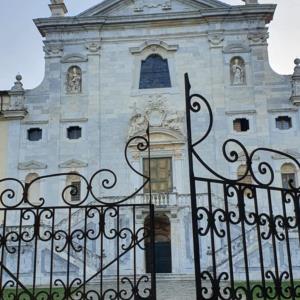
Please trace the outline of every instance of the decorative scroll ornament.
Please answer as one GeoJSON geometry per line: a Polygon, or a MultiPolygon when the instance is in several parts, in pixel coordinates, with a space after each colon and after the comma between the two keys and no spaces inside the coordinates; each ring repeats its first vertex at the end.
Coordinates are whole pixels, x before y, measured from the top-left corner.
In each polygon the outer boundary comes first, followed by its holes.
{"type": "Polygon", "coordinates": [[[209,102],[199,94],[190,94],[191,86],[187,74],[185,78],[186,90],[186,115],[192,215],[193,220],[194,260],[196,280],[196,289],[197,299],[213,300],[218,299],[226,300],[237,299],[297,299],[300,295],[300,285],[295,278],[299,277],[298,267],[299,255],[300,225],[299,185],[292,178],[288,179],[288,186],[278,187],[275,180],[276,173],[271,164],[271,160],[274,155],[284,156],[286,161],[292,162],[300,170],[300,164],[296,158],[286,153],[272,149],[263,147],[248,151],[242,143],[235,139],[226,139],[222,145],[222,152],[224,161],[236,168],[239,158],[243,157],[244,161],[240,173],[235,174],[234,178],[224,175],[216,169],[222,165],[222,155],[217,157],[217,162],[211,165],[201,153],[213,139],[208,139],[213,127],[213,114],[209,102]],[[200,136],[195,137],[192,129],[196,129],[196,124],[191,120],[203,118],[201,112],[208,112],[208,122],[204,129],[200,131],[200,136]],[[207,254],[200,250],[202,241],[206,241],[209,248],[207,254]],[[278,256],[278,249],[283,249],[282,254],[278,256]],[[202,198],[198,197],[199,190],[203,194],[202,198]],[[219,246],[222,239],[224,246],[219,246]],[[237,230],[240,234],[235,237],[237,230]]]}
{"type": "Polygon", "coordinates": [[[44,48],[43,48],[46,55],[46,57],[54,58],[55,57],[61,57],[63,55],[63,51],[64,49],[62,44],[60,43],[54,43],[44,42],[45,44],[44,48]]]}
{"type": "Polygon", "coordinates": [[[217,33],[218,32],[214,33],[209,33],[208,36],[208,40],[210,43],[210,44],[212,47],[217,46],[221,46],[223,41],[224,41],[224,37],[222,33],[217,33]]]}
{"type": "Polygon", "coordinates": [[[98,53],[101,47],[101,45],[100,41],[88,41],[85,45],[86,49],[91,53],[96,54],[98,53]]]}
{"type": "Polygon", "coordinates": [[[174,130],[183,133],[184,116],[182,112],[168,110],[166,104],[166,99],[161,96],[151,96],[145,107],[138,109],[135,103],[134,110],[133,115],[130,120],[130,123],[128,137],[132,136],[143,130],[145,130],[148,124],[152,127],[159,127],[174,130]]]}
{"type": "MultiPolygon", "coordinates": [[[[255,164],[254,162],[258,157],[262,157],[264,156],[259,154],[268,154],[272,156],[276,155],[282,157],[296,165],[299,170],[300,168],[300,164],[296,158],[289,154],[274,149],[261,147],[255,149],[249,152],[241,142],[235,139],[228,139],[223,143],[222,148],[223,155],[226,161],[230,163],[237,163],[242,157],[245,162],[246,167],[243,175],[236,179],[227,177],[221,174],[209,166],[200,156],[195,149],[195,147],[201,144],[209,135],[213,126],[213,114],[209,102],[202,96],[198,94],[189,94],[187,100],[187,109],[194,113],[198,113],[203,110],[203,106],[206,107],[209,115],[209,120],[207,128],[202,135],[202,136],[192,143],[192,152],[195,156],[197,161],[208,171],[218,179],[232,183],[238,183],[243,181],[250,174],[256,184],[262,187],[268,187],[273,185],[275,177],[275,171],[267,160],[261,161],[255,164]],[[240,148],[240,152],[236,150],[240,148]]],[[[296,186],[296,184],[293,180],[289,180],[289,188],[300,193],[300,186],[296,186]]],[[[186,75],[186,88],[189,93],[191,88],[187,74],[186,75]]]]}
{"type": "Polygon", "coordinates": [[[143,174],[130,163],[129,147],[141,152],[146,151],[150,163],[150,152],[149,129],[141,136],[132,137],[127,143],[124,150],[125,161],[132,172],[141,177],[141,185],[124,196],[101,198],[102,193],[113,189],[117,184],[118,178],[114,171],[107,169],[101,169],[88,177],[74,172],[53,174],[34,178],[25,183],[15,178],[0,179],[1,188],[0,201],[1,224],[0,229],[0,299],[40,299],[118,299],[122,300],[139,299],[155,299],[155,268],[141,274],[140,267],[136,262],[138,253],[150,251],[154,253],[154,207],[152,203],[151,190],[149,200],[140,204],[135,204],[135,197],[150,180],[149,176],[143,174]],[[40,183],[47,187],[51,187],[51,194],[46,199],[39,193],[34,193],[34,187],[40,183]],[[147,225],[138,224],[137,211],[147,212],[150,216],[147,225]],[[132,263],[124,275],[110,276],[124,267],[124,260],[127,256],[132,263]],[[100,278],[108,278],[111,284],[107,285],[107,281],[103,282],[100,278]],[[71,182],[66,181],[65,177],[73,177],[71,182]],[[41,284],[48,288],[40,289],[41,284]],[[66,182],[63,188],[60,182],[66,182]],[[100,282],[95,287],[94,282],[100,282]]]}
{"type": "Polygon", "coordinates": [[[266,42],[269,37],[269,33],[267,32],[250,32],[248,35],[248,39],[254,44],[262,44],[266,43],[266,42]]]}

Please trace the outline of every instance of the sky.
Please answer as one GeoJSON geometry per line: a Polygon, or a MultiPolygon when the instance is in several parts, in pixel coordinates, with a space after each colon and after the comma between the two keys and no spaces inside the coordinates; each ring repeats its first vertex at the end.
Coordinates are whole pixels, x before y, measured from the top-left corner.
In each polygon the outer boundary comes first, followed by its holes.
{"type": "MultiPolygon", "coordinates": [[[[32,21],[35,18],[51,16],[48,6],[51,0],[0,0],[0,90],[6,90],[11,88],[15,80],[15,76],[19,73],[23,76],[23,80],[24,88],[28,89],[36,87],[42,81],[44,74],[44,58],[42,38],[32,21]]],[[[293,61],[296,57],[300,57],[300,19],[299,15],[300,9],[300,0],[259,0],[259,3],[274,3],[278,5],[274,18],[270,25],[269,54],[271,67],[278,73],[283,74],[292,74],[294,65],[293,61]]],[[[77,14],[102,1],[100,0],[65,0],[70,16],[77,14]]],[[[243,4],[242,0],[223,0],[223,2],[234,5],[239,5],[243,4]]]]}

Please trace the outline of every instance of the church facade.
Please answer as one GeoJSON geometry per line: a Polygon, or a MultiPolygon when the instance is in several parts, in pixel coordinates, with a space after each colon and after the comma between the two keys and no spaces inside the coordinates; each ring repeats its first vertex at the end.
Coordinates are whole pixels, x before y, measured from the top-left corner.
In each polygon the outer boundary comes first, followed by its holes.
{"type": "MultiPolygon", "coordinates": [[[[300,116],[298,106],[300,102],[300,61],[295,59],[294,75],[278,75],[271,69],[268,59],[268,24],[272,21],[276,5],[260,4],[255,0],[246,0],[242,5],[232,6],[218,0],[106,0],[76,16],[66,16],[67,9],[63,1],[52,1],[50,6],[52,17],[34,20],[44,40],[45,64],[45,75],[41,85],[26,91],[19,74],[12,89],[1,92],[1,158],[1,177],[19,178],[25,185],[44,175],[60,173],[66,174],[51,181],[37,180],[31,187],[28,198],[35,205],[43,198],[52,206],[60,205],[62,191],[69,185],[75,186],[79,193],[66,195],[66,201],[80,202],[85,195],[86,184],[78,174],[88,178],[99,169],[108,168],[118,174],[118,183],[113,190],[99,190],[97,197],[108,202],[123,198],[137,191],[143,184],[143,178],[130,171],[124,158],[124,148],[128,140],[136,135],[144,135],[150,125],[151,153],[150,165],[146,154],[129,147],[129,163],[142,174],[152,173],[152,197],[155,204],[158,255],[157,270],[158,285],[162,285],[160,299],[193,299],[194,269],[188,161],[186,143],[184,74],[188,73],[194,91],[202,94],[209,100],[215,119],[212,133],[201,152],[209,164],[230,178],[242,177],[245,166],[242,157],[232,165],[222,159],[221,146],[226,138],[238,139],[250,150],[260,146],[274,148],[300,159],[299,140],[300,116]],[[170,297],[166,290],[173,291],[170,297]]],[[[275,185],[286,188],[290,179],[299,182],[297,166],[284,157],[273,155],[270,162],[275,171],[275,185]]],[[[243,280],[243,258],[240,244],[243,237],[239,225],[233,231],[236,278],[243,280]]],[[[45,286],[49,277],[49,245],[41,249],[41,267],[37,272],[38,283],[45,286]]],[[[22,276],[30,278],[32,250],[28,246],[22,255],[24,271],[22,276]]],[[[226,268],[226,242],[219,240],[216,244],[220,269],[226,268]]],[[[147,203],[150,187],[146,185],[130,200],[135,203],[147,203]]],[[[211,260],[211,245],[204,239],[200,246],[202,259],[209,265],[211,260]]],[[[91,244],[89,250],[90,260],[87,265],[91,273],[98,268],[93,253],[98,251],[97,245],[91,244]]],[[[64,276],[65,256],[58,253],[55,262],[57,276],[64,276]]],[[[258,249],[253,247],[250,268],[255,275],[259,269],[258,249]]],[[[71,271],[76,275],[80,270],[81,261],[74,251],[71,255],[71,271]]],[[[142,252],[138,258],[138,274],[147,272],[147,259],[142,252]]],[[[208,120],[206,116],[195,120],[195,132],[205,129],[208,120]]],[[[130,256],[122,257],[123,271],[130,270],[132,262],[130,256]]],[[[146,223],[149,212],[140,210],[137,218],[140,224],[146,223]]],[[[83,226],[79,210],[73,213],[78,227],[83,226]]],[[[114,251],[115,244],[107,245],[106,254],[107,260],[114,251]]],[[[122,216],[124,224],[131,223],[125,210],[122,216]]],[[[6,224],[13,228],[18,220],[13,218],[6,224]]],[[[284,248],[279,252],[283,266],[285,262],[284,248]]],[[[113,276],[116,271],[114,267],[107,271],[107,276],[113,276]]],[[[198,198],[205,197],[205,191],[199,191],[198,198]]],[[[63,213],[58,217],[62,225],[65,217],[63,213]]],[[[215,206],[221,201],[215,193],[215,206]]],[[[7,258],[8,264],[15,269],[14,263],[7,258]]],[[[251,175],[243,180],[251,184],[251,175]]],[[[295,261],[295,267],[300,272],[300,264],[295,261]]],[[[252,240],[250,228],[246,238],[252,240]]],[[[5,181],[1,188],[8,188],[5,181]]],[[[297,243],[297,236],[291,243],[297,243]]],[[[266,264],[273,265],[271,259],[266,264]]]]}

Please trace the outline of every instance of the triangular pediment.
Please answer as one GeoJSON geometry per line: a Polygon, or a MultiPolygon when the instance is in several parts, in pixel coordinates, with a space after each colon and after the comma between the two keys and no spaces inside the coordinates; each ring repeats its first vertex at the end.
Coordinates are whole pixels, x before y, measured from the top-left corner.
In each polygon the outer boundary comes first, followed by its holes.
{"type": "Polygon", "coordinates": [[[152,14],[172,12],[173,13],[186,12],[190,12],[208,9],[227,8],[231,6],[227,4],[218,0],[107,0],[83,12],[79,16],[83,17],[100,16],[126,16],[142,14],[152,14]]]}
{"type": "Polygon", "coordinates": [[[60,164],[59,165],[60,168],[78,168],[87,167],[88,165],[88,164],[82,161],[76,159],[72,159],[70,160],[69,160],[60,164]]]}
{"type": "Polygon", "coordinates": [[[30,161],[21,163],[18,164],[18,169],[23,170],[42,169],[46,169],[47,167],[48,166],[44,163],[33,160],[30,161]]]}

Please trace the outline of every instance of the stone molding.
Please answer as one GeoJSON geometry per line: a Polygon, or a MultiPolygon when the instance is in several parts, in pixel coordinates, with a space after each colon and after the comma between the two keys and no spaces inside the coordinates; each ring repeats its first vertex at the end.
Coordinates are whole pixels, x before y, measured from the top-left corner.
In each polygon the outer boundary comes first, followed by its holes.
{"type": "Polygon", "coordinates": [[[24,119],[28,113],[29,112],[25,109],[21,110],[7,110],[0,112],[0,120],[15,120],[24,119]]]}
{"type": "Polygon", "coordinates": [[[18,165],[18,169],[21,170],[29,170],[45,169],[47,168],[47,164],[38,161],[32,160],[31,161],[20,163],[18,165]]]}
{"type": "Polygon", "coordinates": [[[75,159],[70,159],[72,160],[69,160],[60,164],[59,163],[59,168],[80,168],[87,167],[88,165],[88,163],[75,159]]]}
{"type": "Polygon", "coordinates": [[[267,111],[270,113],[279,113],[290,112],[294,112],[298,111],[298,108],[294,107],[290,107],[288,108],[278,108],[268,109],[267,111]]]}
{"type": "Polygon", "coordinates": [[[21,121],[21,124],[32,125],[40,125],[47,124],[50,122],[47,120],[25,120],[21,121]]]}
{"type": "MultiPolygon", "coordinates": [[[[101,16],[106,16],[112,11],[114,7],[118,7],[120,10],[120,4],[126,7],[126,1],[124,5],[121,0],[113,0],[109,1],[105,1],[85,11],[78,15],[78,17],[88,17],[100,15],[101,16]]],[[[137,0],[133,0],[132,2],[134,6],[133,12],[142,12],[146,8],[150,9],[153,8],[157,8],[161,7],[162,10],[168,11],[172,9],[172,0],[157,0],[151,1],[137,0]]],[[[225,3],[219,1],[211,0],[202,0],[200,1],[193,1],[193,6],[191,5],[195,10],[203,9],[204,7],[212,9],[213,8],[219,9],[222,8],[227,9],[231,7],[231,6],[225,3]]]]}
{"type": "Polygon", "coordinates": [[[60,118],[60,123],[69,123],[82,122],[80,123],[84,122],[87,122],[88,120],[88,118],[62,118],[61,120],[60,118]]]}
{"type": "Polygon", "coordinates": [[[130,54],[139,54],[143,52],[146,48],[150,47],[153,52],[155,52],[157,51],[157,47],[160,47],[167,51],[177,51],[179,47],[178,45],[170,45],[160,40],[149,40],[147,41],[146,41],[139,46],[137,47],[132,47],[128,50],[132,53],[130,54]]]}
{"type": "MultiPolygon", "coordinates": [[[[293,158],[300,159],[300,153],[298,151],[290,149],[283,149],[285,150],[281,150],[281,152],[285,153],[293,157],[293,158]]],[[[289,158],[287,156],[278,154],[277,153],[273,155],[272,154],[272,158],[275,160],[289,160],[289,158]]]]}
{"type": "Polygon", "coordinates": [[[223,52],[224,53],[229,53],[227,54],[234,53],[246,53],[250,52],[250,48],[246,45],[239,43],[231,43],[224,47],[223,52]]]}
{"type": "Polygon", "coordinates": [[[246,115],[255,114],[258,112],[255,110],[251,110],[252,109],[248,110],[242,110],[230,111],[226,111],[225,114],[230,116],[231,115],[246,115]]]}
{"type": "Polygon", "coordinates": [[[72,63],[87,62],[88,60],[89,59],[85,56],[81,54],[77,53],[71,53],[66,55],[61,58],[61,63],[72,63]]]}
{"type": "Polygon", "coordinates": [[[224,5],[215,10],[209,9],[208,10],[204,9],[202,11],[182,12],[170,12],[163,14],[141,14],[126,16],[106,16],[104,15],[96,16],[91,12],[87,11],[75,17],[61,18],[43,18],[35,19],[34,21],[40,32],[45,37],[47,33],[60,31],[65,32],[73,32],[74,30],[81,29],[83,25],[88,30],[99,30],[99,26],[108,26],[112,24],[116,26],[124,24],[132,24],[135,28],[139,22],[145,22],[149,21],[153,22],[158,21],[158,22],[175,20],[182,21],[184,17],[184,22],[192,22],[193,24],[195,19],[199,20],[199,18],[211,22],[220,22],[220,18],[228,17],[232,22],[236,20],[240,21],[242,17],[251,20],[265,20],[267,25],[272,19],[277,5],[269,4],[236,6],[224,5]]]}

